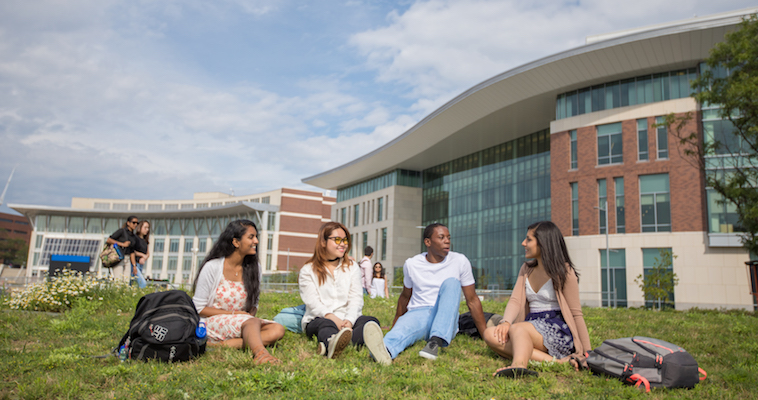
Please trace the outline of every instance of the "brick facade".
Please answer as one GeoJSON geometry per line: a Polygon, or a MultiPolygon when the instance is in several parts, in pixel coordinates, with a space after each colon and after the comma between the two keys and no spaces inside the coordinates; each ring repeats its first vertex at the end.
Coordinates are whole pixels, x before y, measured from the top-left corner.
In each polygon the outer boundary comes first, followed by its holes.
{"type": "MultiPolygon", "coordinates": [[[[637,119],[622,121],[623,163],[599,166],[597,162],[597,135],[595,125],[577,128],[577,152],[578,168],[570,171],[570,131],[551,133],[551,191],[552,219],[566,236],[572,236],[571,193],[570,183],[577,182],[579,190],[579,235],[595,235],[600,233],[598,204],[598,179],[606,179],[606,190],[609,208],[608,217],[609,233],[616,233],[616,206],[614,178],[624,177],[625,223],[626,233],[641,233],[639,177],[645,175],[667,173],[669,178],[672,232],[690,232],[707,231],[707,216],[703,174],[690,158],[680,151],[677,138],[669,131],[668,138],[669,155],[667,159],[657,159],[656,129],[651,126],[655,123],[655,115],[647,118],[648,124],[648,143],[649,161],[638,161],[637,119]]],[[[699,127],[699,115],[695,115],[684,128],[689,132],[698,130],[698,134],[703,137],[699,127]]]]}

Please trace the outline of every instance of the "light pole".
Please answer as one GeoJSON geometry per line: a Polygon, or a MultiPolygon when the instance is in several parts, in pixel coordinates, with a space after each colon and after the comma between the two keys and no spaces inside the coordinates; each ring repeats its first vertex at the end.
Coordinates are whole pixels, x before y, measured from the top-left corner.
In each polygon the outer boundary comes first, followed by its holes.
{"type": "Polygon", "coordinates": [[[605,223],[606,251],[606,259],[607,277],[606,281],[607,285],[607,294],[608,308],[612,307],[611,306],[610,294],[611,292],[611,272],[609,258],[610,253],[609,244],[609,228],[608,211],[607,202],[601,207],[594,207],[594,208],[604,212],[605,219],[605,223]]]}

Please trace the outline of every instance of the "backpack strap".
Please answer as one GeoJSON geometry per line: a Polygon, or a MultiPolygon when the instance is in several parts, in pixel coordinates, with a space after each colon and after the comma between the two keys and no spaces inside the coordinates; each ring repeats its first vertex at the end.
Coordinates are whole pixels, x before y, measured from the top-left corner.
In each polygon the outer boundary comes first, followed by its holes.
{"type": "Polygon", "coordinates": [[[645,385],[646,392],[650,392],[650,384],[648,380],[644,377],[638,374],[633,374],[626,379],[626,380],[631,383],[635,383],[634,387],[639,387],[641,383],[645,385]]]}
{"type": "Polygon", "coordinates": [[[698,367],[698,369],[699,373],[703,375],[702,377],[699,377],[699,380],[702,381],[706,379],[707,378],[707,374],[706,371],[701,368],[698,367]]]}

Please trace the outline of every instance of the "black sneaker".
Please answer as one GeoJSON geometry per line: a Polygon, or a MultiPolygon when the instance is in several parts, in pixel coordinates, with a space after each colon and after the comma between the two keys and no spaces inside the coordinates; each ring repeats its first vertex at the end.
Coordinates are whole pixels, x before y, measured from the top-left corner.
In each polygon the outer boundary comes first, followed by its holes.
{"type": "Polygon", "coordinates": [[[438,351],[439,345],[434,341],[429,341],[423,349],[418,354],[422,357],[431,360],[436,360],[438,357],[438,351]]]}

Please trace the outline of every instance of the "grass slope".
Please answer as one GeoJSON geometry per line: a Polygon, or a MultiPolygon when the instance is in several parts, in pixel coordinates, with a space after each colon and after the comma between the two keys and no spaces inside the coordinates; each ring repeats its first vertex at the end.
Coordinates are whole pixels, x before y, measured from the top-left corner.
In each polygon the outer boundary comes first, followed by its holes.
{"type": "MultiPolygon", "coordinates": [[[[89,356],[106,354],[115,345],[127,328],[141,293],[127,290],[99,300],[77,302],[72,310],[62,315],[6,310],[0,313],[0,398],[47,399],[207,399],[268,398],[309,399],[316,398],[445,399],[574,398],[682,398],[686,399],[723,398],[758,398],[758,320],[755,313],[692,310],[688,312],[585,308],[585,314],[593,347],[598,346],[603,339],[640,335],[656,337],[678,344],[688,350],[710,376],[693,390],[655,390],[648,395],[614,380],[575,372],[568,366],[549,363],[532,367],[540,372],[539,378],[512,381],[492,378],[492,372],[509,363],[492,353],[482,341],[459,335],[434,363],[416,355],[424,343],[418,343],[401,354],[391,367],[381,367],[370,360],[367,351],[348,348],[338,360],[329,360],[316,356],[314,342],[289,331],[271,352],[284,363],[277,367],[258,367],[253,364],[249,353],[230,349],[215,348],[198,360],[175,365],[135,362],[120,363],[116,358],[97,359],[89,356]]],[[[271,318],[283,307],[301,304],[298,294],[262,294],[260,317],[271,318]]],[[[396,299],[367,299],[363,313],[379,317],[383,326],[389,326],[394,315],[396,299]]],[[[502,313],[504,303],[484,301],[484,311],[502,313]]]]}

